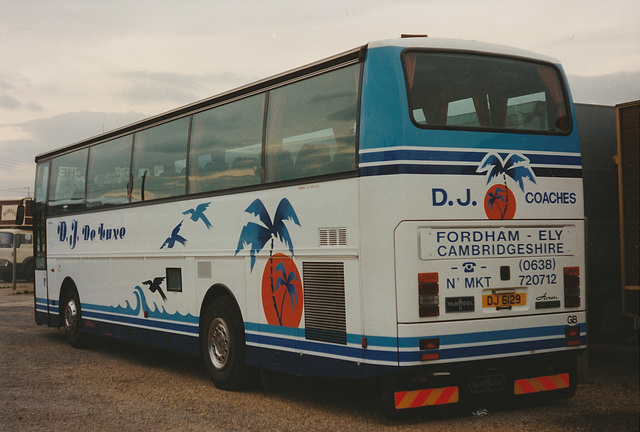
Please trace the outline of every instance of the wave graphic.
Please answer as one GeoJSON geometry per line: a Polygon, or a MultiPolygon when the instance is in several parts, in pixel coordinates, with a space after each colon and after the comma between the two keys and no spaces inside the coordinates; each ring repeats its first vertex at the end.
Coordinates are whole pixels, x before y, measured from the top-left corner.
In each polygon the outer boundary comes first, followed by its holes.
{"type": "Polygon", "coordinates": [[[151,307],[147,302],[144,290],[139,286],[135,286],[133,293],[136,299],[133,307],[129,301],[130,300],[125,300],[125,305],[111,306],[100,307],[100,309],[106,312],[110,312],[127,315],[136,316],[143,316],[145,311],[147,312],[147,318],[152,318],[173,321],[191,323],[198,323],[198,317],[188,314],[182,314],[177,311],[174,313],[167,312],[164,306],[159,307],[154,301],[151,307]]]}

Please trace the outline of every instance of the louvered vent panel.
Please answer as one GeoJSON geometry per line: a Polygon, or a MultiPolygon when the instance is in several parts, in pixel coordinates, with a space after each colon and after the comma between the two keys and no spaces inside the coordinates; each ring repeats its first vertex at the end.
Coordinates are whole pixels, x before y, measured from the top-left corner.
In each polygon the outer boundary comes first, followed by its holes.
{"type": "Polygon", "coordinates": [[[345,289],[344,284],[344,264],[340,262],[303,262],[304,299],[305,311],[305,329],[306,339],[342,344],[347,344],[346,329],[345,289]]]}
{"type": "Polygon", "coordinates": [[[347,246],[347,229],[344,227],[340,227],[338,228],[319,228],[319,246],[347,246]]]}

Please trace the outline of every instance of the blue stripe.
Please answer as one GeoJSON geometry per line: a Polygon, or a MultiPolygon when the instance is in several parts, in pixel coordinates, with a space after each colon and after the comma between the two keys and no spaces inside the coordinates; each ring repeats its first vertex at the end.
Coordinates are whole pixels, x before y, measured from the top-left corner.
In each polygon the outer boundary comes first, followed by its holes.
{"type": "MultiPolygon", "coordinates": [[[[169,321],[184,322],[186,323],[199,324],[199,317],[188,314],[187,315],[183,315],[177,312],[173,314],[158,310],[157,306],[153,309],[148,310],[150,318],[157,318],[169,321]]],[[[134,315],[137,313],[132,309],[123,307],[105,306],[96,304],[82,303],[82,310],[91,310],[109,313],[116,313],[134,315]]]]}
{"type": "MultiPolygon", "coordinates": [[[[247,342],[274,346],[297,350],[361,359],[394,362],[398,362],[398,354],[400,363],[420,361],[419,341],[425,337],[439,338],[441,347],[438,351],[441,359],[456,359],[554,349],[565,348],[564,325],[469,333],[454,335],[433,335],[418,337],[395,338],[391,337],[367,337],[368,348],[322,343],[300,339],[305,335],[293,330],[305,330],[303,329],[287,329],[263,324],[245,323],[245,328],[250,329],[246,336],[247,342]],[[446,348],[452,345],[497,342],[518,339],[536,338],[545,337],[546,339],[531,341],[518,341],[470,347],[462,347],[446,348]],[[375,350],[375,347],[395,349],[392,351],[375,350]],[[279,337],[288,335],[296,339],[279,337]],[[251,333],[251,331],[261,332],[262,334],[251,333]],[[410,352],[405,349],[415,349],[410,352]],[[399,346],[400,352],[395,351],[399,346]]],[[[359,343],[362,336],[350,334],[348,338],[349,343],[359,343]]],[[[579,324],[582,335],[586,334],[586,323],[579,324]]],[[[581,342],[586,345],[586,336],[581,336],[581,342]]]]}
{"type": "Polygon", "coordinates": [[[88,321],[85,321],[83,328],[85,332],[117,338],[124,341],[128,341],[144,345],[164,348],[199,356],[200,348],[198,335],[186,335],[171,333],[169,338],[166,331],[141,327],[132,328],[131,326],[110,322],[100,322],[99,325],[91,326],[86,325],[88,321]]]}
{"type": "Polygon", "coordinates": [[[39,311],[43,311],[46,313],[53,314],[57,315],[59,312],[59,308],[58,306],[48,305],[46,301],[44,303],[39,301],[36,301],[35,309],[39,311]]]}
{"type": "Polygon", "coordinates": [[[486,155],[486,152],[463,152],[453,151],[431,150],[410,150],[404,149],[402,150],[384,150],[376,152],[362,153],[359,155],[360,163],[376,162],[400,160],[427,161],[440,161],[463,162],[476,162],[479,164],[486,155]]]}
{"type": "Polygon", "coordinates": [[[262,324],[249,322],[245,322],[244,325],[246,331],[253,332],[265,332],[273,334],[289,336],[294,337],[304,337],[305,333],[303,328],[298,328],[279,326],[274,326],[266,324],[262,324]]]}
{"type": "MultiPolygon", "coordinates": [[[[486,151],[465,151],[418,149],[382,149],[378,151],[360,153],[359,160],[361,164],[374,163],[383,163],[379,165],[360,167],[360,175],[365,176],[400,174],[437,174],[486,176],[486,173],[477,172],[478,167],[487,153],[486,151]],[[435,162],[451,162],[451,164],[423,164],[430,161],[435,162]],[[478,165],[466,165],[473,162],[478,165]]],[[[523,155],[529,159],[533,170],[537,177],[559,177],[582,178],[582,160],[580,154],[570,155],[524,153],[523,155]]],[[[505,159],[509,152],[499,152],[505,159]]]]}
{"type": "MultiPolygon", "coordinates": [[[[476,166],[452,165],[431,165],[397,164],[392,163],[383,165],[362,167],[359,170],[360,176],[375,176],[399,174],[421,174],[444,175],[463,175],[486,176],[486,173],[478,173],[476,166]]],[[[582,169],[578,168],[546,168],[532,167],[534,174],[538,177],[567,178],[582,178],[582,169]]]]}
{"type": "Polygon", "coordinates": [[[472,175],[481,176],[485,173],[476,173],[476,166],[471,166],[435,165],[423,165],[401,164],[393,164],[389,164],[367,167],[360,167],[359,171],[361,176],[375,176],[399,174],[437,174],[460,175],[472,175]]]}
{"type": "Polygon", "coordinates": [[[93,318],[115,323],[123,323],[165,330],[185,332],[197,335],[199,333],[199,329],[197,325],[196,326],[171,322],[165,322],[126,316],[114,316],[114,315],[97,312],[85,309],[83,312],[83,318],[93,318]]]}
{"type": "MultiPolygon", "coordinates": [[[[365,349],[340,345],[323,344],[311,341],[290,339],[261,335],[247,334],[247,342],[259,343],[263,345],[268,345],[313,353],[317,353],[351,358],[355,360],[364,359],[376,361],[407,363],[421,362],[420,356],[423,351],[385,351],[369,348],[365,349]]],[[[513,354],[536,351],[565,348],[565,338],[554,338],[541,340],[515,342],[469,347],[446,348],[441,345],[441,349],[437,350],[441,360],[451,360],[496,355],[513,354]]],[[[586,345],[586,335],[580,338],[582,345],[586,345]]]]}
{"type": "MultiPolygon", "coordinates": [[[[443,349],[438,350],[441,360],[488,356],[506,354],[511,354],[534,351],[563,348],[565,347],[565,338],[557,338],[555,339],[548,339],[532,341],[525,341],[501,344],[495,344],[472,347],[466,347],[443,349]]],[[[420,361],[420,356],[421,352],[417,351],[413,352],[400,352],[400,362],[415,362],[420,361]]],[[[586,337],[581,337],[582,344],[586,345],[586,337]]]]}
{"type": "Polygon", "coordinates": [[[319,353],[352,358],[355,360],[366,358],[372,360],[397,362],[398,356],[396,351],[383,351],[372,349],[364,349],[360,347],[356,347],[336,344],[326,344],[308,340],[288,339],[273,336],[259,335],[251,333],[246,333],[246,341],[252,343],[275,346],[295,350],[301,350],[307,352],[319,353]]]}
{"type": "MultiPolygon", "coordinates": [[[[400,338],[377,336],[366,336],[368,346],[377,346],[387,348],[407,348],[418,347],[420,339],[429,338],[440,338],[440,345],[447,345],[468,344],[540,337],[550,337],[564,336],[565,326],[560,324],[555,326],[531,327],[526,328],[465,333],[450,335],[428,335],[413,337],[404,337],[400,338]]],[[[257,323],[245,322],[245,329],[257,332],[296,337],[304,337],[304,329],[290,328],[257,323]]],[[[363,336],[355,334],[348,334],[348,343],[360,343],[363,336]]],[[[579,324],[581,333],[586,333],[586,322],[579,324]]]]}
{"type": "MultiPolygon", "coordinates": [[[[479,164],[488,153],[485,151],[462,151],[442,150],[420,149],[404,149],[398,150],[390,149],[373,152],[366,152],[360,153],[359,157],[360,163],[366,163],[392,161],[402,160],[411,161],[465,162],[473,162],[479,164]]],[[[580,154],[570,155],[547,154],[533,153],[524,153],[523,155],[528,158],[531,164],[538,165],[567,165],[581,167],[582,162],[580,154]]],[[[503,157],[507,156],[510,152],[497,152],[503,157]]]]}
{"type": "MultiPolygon", "coordinates": [[[[376,336],[367,336],[368,349],[363,349],[359,345],[363,336],[355,334],[347,334],[347,341],[352,346],[313,341],[304,339],[306,331],[302,328],[292,328],[245,322],[246,342],[273,346],[314,353],[351,358],[355,360],[366,359],[375,361],[398,362],[420,362],[419,340],[426,338],[439,338],[441,347],[438,351],[442,360],[467,358],[565,348],[564,325],[467,333],[452,335],[426,335],[419,337],[406,337],[400,338],[376,336]],[[486,343],[497,342],[480,346],[446,348],[453,345],[486,343]],[[541,340],[531,341],[513,341],[514,339],[545,338],[541,340]],[[384,347],[388,350],[375,349],[384,347]]],[[[119,316],[95,311],[90,309],[101,309],[93,305],[84,305],[83,316],[88,319],[97,319],[109,322],[133,325],[166,331],[178,331],[197,336],[199,332],[198,326],[174,322],[166,322],[127,316],[119,316]]],[[[582,344],[586,344],[586,324],[581,322],[580,327],[582,344]]],[[[37,299],[36,311],[46,311],[46,302],[42,305],[42,299],[37,299]]]]}
{"type": "Polygon", "coordinates": [[[40,298],[36,297],[35,300],[35,305],[36,309],[47,311],[48,309],[48,303],[47,299],[43,298],[40,298]]]}
{"type": "MultiPolygon", "coordinates": [[[[490,342],[505,340],[522,339],[526,338],[564,336],[565,326],[562,325],[558,326],[551,326],[501,330],[485,332],[464,333],[453,335],[439,335],[416,337],[400,338],[400,348],[413,347],[418,347],[420,339],[428,338],[440,338],[440,345],[447,345],[468,344],[490,342]]],[[[586,323],[579,324],[582,333],[586,332],[586,323]]]]}

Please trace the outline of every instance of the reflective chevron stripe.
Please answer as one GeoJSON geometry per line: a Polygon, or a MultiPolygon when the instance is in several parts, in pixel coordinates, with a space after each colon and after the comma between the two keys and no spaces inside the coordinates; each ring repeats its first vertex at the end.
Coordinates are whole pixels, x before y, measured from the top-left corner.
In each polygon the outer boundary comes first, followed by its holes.
{"type": "Polygon", "coordinates": [[[459,396],[458,387],[446,387],[444,388],[427,389],[411,391],[401,391],[395,393],[395,405],[396,409],[416,408],[420,407],[456,403],[459,401],[459,396]]]}
{"type": "Polygon", "coordinates": [[[569,387],[569,373],[564,373],[562,374],[554,375],[523,379],[516,380],[514,383],[514,394],[517,395],[541,392],[561,389],[569,387]]]}

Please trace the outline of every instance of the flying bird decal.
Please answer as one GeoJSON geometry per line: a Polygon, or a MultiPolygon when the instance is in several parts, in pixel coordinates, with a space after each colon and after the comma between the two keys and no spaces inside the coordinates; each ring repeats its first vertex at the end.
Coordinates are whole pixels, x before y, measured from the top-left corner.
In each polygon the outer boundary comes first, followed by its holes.
{"type": "Polygon", "coordinates": [[[185,245],[187,242],[187,240],[179,234],[183,221],[181,221],[173,230],[170,237],[166,239],[160,248],[161,249],[166,246],[169,248],[173,248],[176,242],[185,245]]]}
{"type": "Polygon", "coordinates": [[[190,219],[195,222],[202,221],[207,228],[207,229],[211,229],[212,225],[204,213],[210,205],[210,202],[199,204],[195,209],[189,209],[182,213],[184,215],[190,215],[190,219]]]}
{"type": "Polygon", "coordinates": [[[148,285],[151,292],[154,293],[157,291],[161,296],[164,302],[168,299],[167,298],[162,289],[160,286],[165,279],[165,277],[155,277],[153,281],[149,280],[142,282],[144,285],[148,285]]]}

